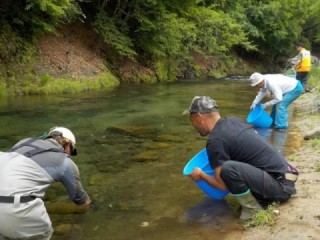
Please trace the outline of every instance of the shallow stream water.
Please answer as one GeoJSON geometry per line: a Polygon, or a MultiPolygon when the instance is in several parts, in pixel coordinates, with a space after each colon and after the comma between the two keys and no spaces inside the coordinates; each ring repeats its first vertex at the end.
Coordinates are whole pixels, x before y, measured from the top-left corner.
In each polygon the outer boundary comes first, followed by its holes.
{"type": "MultiPolygon", "coordinates": [[[[188,117],[181,114],[188,107],[194,95],[209,95],[217,101],[222,116],[235,116],[246,118],[251,102],[256,94],[245,80],[185,81],[169,84],[129,86],[121,86],[111,91],[55,96],[24,96],[0,98],[0,113],[1,121],[0,150],[4,151],[12,146],[16,141],[29,136],[38,136],[51,127],[58,125],[68,127],[75,133],[77,140],[78,156],[73,158],[80,170],[83,185],[96,203],[85,214],[70,202],[62,185],[56,182],[46,194],[46,205],[55,229],[53,240],[82,239],[98,240],[102,239],[115,240],[145,240],[149,239],[158,240],[235,239],[243,230],[237,221],[238,217],[225,201],[217,201],[207,198],[190,179],[181,174],[185,165],[192,156],[205,147],[206,138],[200,137],[190,124],[188,117]]],[[[294,116],[290,110],[290,130],[284,133],[267,130],[259,130],[260,134],[286,155],[294,152],[300,146],[299,134],[294,127],[294,116]]]]}

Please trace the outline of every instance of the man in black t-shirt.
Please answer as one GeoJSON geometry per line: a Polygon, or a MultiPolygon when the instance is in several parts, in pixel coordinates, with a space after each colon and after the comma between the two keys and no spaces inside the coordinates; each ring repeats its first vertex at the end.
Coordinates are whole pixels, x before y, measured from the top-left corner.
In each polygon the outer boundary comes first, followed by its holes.
{"type": "Polygon", "coordinates": [[[296,169],[288,164],[286,160],[281,156],[275,148],[258,135],[254,129],[244,121],[235,117],[230,117],[222,118],[219,113],[216,101],[206,96],[198,96],[193,99],[189,108],[186,112],[190,114],[190,119],[193,125],[201,136],[208,136],[206,148],[210,164],[215,172],[215,176],[208,175],[199,168],[195,168],[190,176],[194,181],[204,180],[209,184],[218,189],[223,190],[228,189],[236,198],[242,207],[241,219],[246,220],[250,219],[255,211],[262,209],[260,202],[270,203],[271,202],[283,202],[288,200],[290,196],[296,193],[295,186],[295,182],[298,177],[298,173],[296,169]]]}

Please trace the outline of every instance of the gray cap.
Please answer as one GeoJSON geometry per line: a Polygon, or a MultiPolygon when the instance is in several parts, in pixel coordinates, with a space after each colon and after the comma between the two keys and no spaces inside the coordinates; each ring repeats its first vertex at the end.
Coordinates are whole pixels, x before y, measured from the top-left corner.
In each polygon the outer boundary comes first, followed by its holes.
{"type": "Polygon", "coordinates": [[[192,101],[189,108],[183,112],[184,116],[185,114],[196,113],[205,113],[218,112],[218,106],[215,100],[207,96],[195,96],[192,101]]]}

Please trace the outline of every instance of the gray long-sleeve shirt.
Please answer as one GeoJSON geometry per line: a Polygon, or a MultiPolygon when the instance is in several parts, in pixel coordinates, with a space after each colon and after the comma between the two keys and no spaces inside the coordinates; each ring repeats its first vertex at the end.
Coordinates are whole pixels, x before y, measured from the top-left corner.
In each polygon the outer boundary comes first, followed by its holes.
{"type": "MultiPolygon", "coordinates": [[[[0,159],[1,166],[0,171],[0,195],[5,196],[15,196],[13,195],[30,196],[43,197],[48,187],[54,182],[61,182],[65,187],[71,200],[77,204],[82,205],[89,197],[88,195],[84,190],[81,183],[79,171],[77,166],[63,150],[62,146],[53,139],[49,139],[47,140],[37,140],[26,146],[19,147],[19,148],[8,154],[8,158],[4,160],[0,159]],[[38,147],[48,150],[30,157],[25,157],[23,154],[38,147]]],[[[30,140],[31,139],[24,139],[16,144],[15,146],[22,144],[30,140]]]]}

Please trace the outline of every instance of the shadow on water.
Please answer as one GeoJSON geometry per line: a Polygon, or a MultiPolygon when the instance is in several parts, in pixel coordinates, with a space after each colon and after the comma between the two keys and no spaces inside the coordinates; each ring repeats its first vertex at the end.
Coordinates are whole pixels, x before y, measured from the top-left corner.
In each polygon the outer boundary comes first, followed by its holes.
{"type": "Polygon", "coordinates": [[[234,216],[235,214],[228,203],[223,200],[217,200],[206,197],[194,206],[186,211],[184,217],[185,215],[186,220],[195,222],[207,227],[218,230],[223,230],[225,226],[229,223],[234,220],[234,216]]]}
{"type": "MultiPolygon", "coordinates": [[[[241,235],[242,228],[226,202],[205,198],[203,194],[189,178],[182,175],[182,169],[192,156],[205,146],[206,139],[199,136],[190,124],[189,119],[181,114],[189,105],[194,95],[208,95],[217,100],[222,116],[237,116],[245,119],[255,94],[245,81],[187,81],[165,85],[122,86],[112,91],[74,95],[0,98],[0,125],[1,129],[0,144],[1,149],[5,150],[22,138],[29,136],[38,136],[53,126],[60,125],[68,127],[73,130],[77,138],[78,157],[73,158],[80,170],[83,185],[96,203],[87,213],[83,213],[70,202],[62,185],[54,184],[47,193],[45,200],[55,231],[53,240],[81,239],[86,240],[124,240],[128,239],[153,240],[173,239],[178,240],[209,239],[235,239],[241,235]]],[[[286,155],[291,153],[299,147],[299,134],[290,129],[286,134],[261,130],[260,134],[286,155]]]]}

